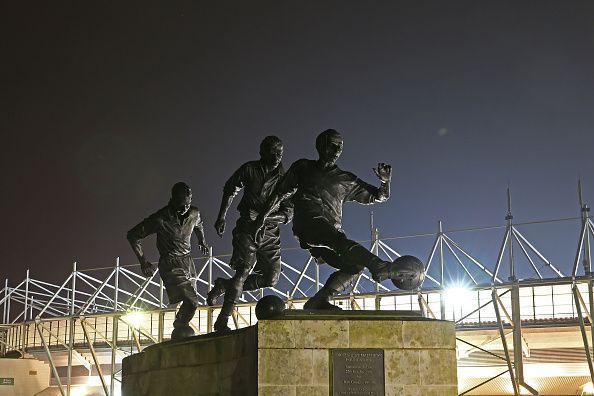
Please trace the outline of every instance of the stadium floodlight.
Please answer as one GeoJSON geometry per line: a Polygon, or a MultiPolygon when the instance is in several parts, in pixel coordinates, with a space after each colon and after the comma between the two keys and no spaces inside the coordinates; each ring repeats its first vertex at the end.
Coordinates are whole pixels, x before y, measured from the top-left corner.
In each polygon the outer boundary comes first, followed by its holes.
{"type": "Polygon", "coordinates": [[[126,314],[127,315],[122,316],[122,321],[137,329],[140,328],[144,321],[144,315],[142,312],[138,311],[134,311],[126,314]]]}
{"type": "Polygon", "coordinates": [[[594,394],[594,385],[592,382],[588,382],[582,386],[582,394],[594,394]]]}
{"type": "Polygon", "coordinates": [[[78,386],[72,386],[71,388],[70,395],[73,396],[86,396],[90,394],[88,390],[86,385],[80,385],[78,386]]]}
{"type": "Polygon", "coordinates": [[[459,284],[454,286],[449,287],[445,290],[445,294],[446,302],[451,305],[456,306],[461,306],[468,303],[472,296],[471,290],[463,285],[459,284]]]}

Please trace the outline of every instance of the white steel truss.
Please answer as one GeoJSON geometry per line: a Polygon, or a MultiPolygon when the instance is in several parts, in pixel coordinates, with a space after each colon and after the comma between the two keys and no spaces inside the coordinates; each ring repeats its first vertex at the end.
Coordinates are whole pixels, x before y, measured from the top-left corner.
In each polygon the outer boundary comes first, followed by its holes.
{"type": "MultiPolygon", "coordinates": [[[[583,202],[580,182],[579,187],[580,217],[525,223],[513,223],[511,208],[511,195],[508,189],[508,211],[505,225],[446,231],[439,220],[437,233],[380,238],[378,229],[372,226],[369,244],[371,252],[390,260],[401,256],[400,248],[393,245],[410,238],[433,237],[425,262],[427,276],[421,288],[412,292],[397,291],[392,285],[374,282],[368,272],[363,272],[347,293],[335,298],[335,303],[348,309],[401,309],[403,305],[412,310],[421,310],[425,316],[453,320],[461,330],[471,323],[475,326],[491,326],[496,322],[505,356],[496,355],[479,345],[469,345],[471,349],[485,351],[506,361],[508,369],[491,379],[508,373],[517,395],[523,388],[535,394],[534,389],[523,379],[522,351],[528,350],[522,340],[521,289],[568,285],[572,300],[564,314],[579,323],[591,378],[594,382],[593,358],[589,347],[594,344],[594,323],[591,316],[594,311],[594,285],[591,263],[591,240],[594,236],[594,225],[587,206],[583,202]],[[579,236],[570,275],[566,276],[519,229],[525,225],[561,222],[579,222],[579,236]],[[456,233],[504,229],[496,260],[490,263],[480,259],[454,237],[456,233]],[[460,308],[460,316],[448,301],[447,295],[450,284],[446,271],[456,271],[477,297],[474,309],[460,308]],[[518,262],[515,254],[518,250],[527,267],[537,277],[533,279],[518,279],[518,262]],[[513,357],[509,351],[506,338],[509,333],[513,336],[513,357]],[[506,256],[508,263],[507,280],[500,274],[506,256]],[[487,320],[480,320],[486,310],[491,310],[487,320]],[[590,341],[585,327],[590,326],[590,341]]],[[[156,273],[148,279],[136,272],[138,265],[121,265],[117,258],[114,266],[81,271],[74,262],[72,271],[59,286],[32,277],[28,269],[23,281],[12,287],[6,279],[0,294],[2,321],[0,328],[0,351],[2,355],[13,353],[23,357],[31,350],[43,350],[50,364],[54,379],[63,395],[70,395],[73,364],[96,369],[105,395],[114,395],[121,376],[120,362],[123,357],[141,350],[148,345],[163,341],[170,332],[176,308],[167,305],[163,284],[156,273]],[[59,377],[53,355],[60,351],[67,352],[67,376],[59,377]],[[109,349],[110,373],[105,374],[99,349],[109,349]]],[[[298,308],[323,285],[319,266],[311,256],[301,264],[282,261],[283,288],[278,285],[268,290],[287,300],[289,307],[298,308]]],[[[211,247],[208,256],[195,259],[199,295],[204,301],[216,275],[231,277],[233,271],[225,259],[231,255],[214,255],[211,247]]],[[[255,323],[254,306],[265,290],[245,292],[232,316],[236,329],[255,323]]],[[[201,306],[191,324],[199,334],[212,331],[212,325],[220,307],[201,306]]],[[[459,342],[469,344],[459,338],[459,342]]]]}

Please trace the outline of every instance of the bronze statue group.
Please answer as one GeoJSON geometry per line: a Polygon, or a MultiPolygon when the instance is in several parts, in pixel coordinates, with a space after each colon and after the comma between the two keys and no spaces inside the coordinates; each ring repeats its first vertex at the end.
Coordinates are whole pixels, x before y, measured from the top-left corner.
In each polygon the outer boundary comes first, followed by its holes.
{"type": "MultiPolygon", "coordinates": [[[[337,269],[318,292],[305,303],[304,309],[313,310],[341,309],[329,302],[331,297],[340,293],[358,278],[360,273],[367,267],[375,281],[390,279],[400,289],[412,290],[420,286],[424,278],[423,264],[417,259],[390,262],[381,259],[356,242],[347,238],[341,227],[343,203],[350,201],[367,204],[387,201],[390,194],[391,166],[380,162],[374,171],[381,184],[376,187],[339,168],[336,163],[343,150],[343,139],[336,130],[329,129],[319,134],[316,140],[317,160],[301,159],[293,163],[286,173],[282,167],[283,143],[277,136],[268,136],[260,143],[260,160],[247,162],[238,168],[224,185],[221,206],[214,227],[221,238],[226,228],[226,214],[235,196],[243,189],[243,196],[238,206],[240,216],[232,233],[233,254],[230,263],[236,274],[230,279],[217,278],[207,297],[207,305],[215,305],[223,295],[222,308],[213,328],[217,332],[229,332],[228,321],[238,297],[245,291],[274,286],[278,281],[281,269],[281,248],[279,224],[293,222],[293,232],[301,247],[308,250],[318,264],[326,263],[337,269]]],[[[139,261],[144,275],[153,276],[154,266],[144,257],[141,242],[144,237],[156,233],[159,255],[158,269],[171,304],[183,302],[176,315],[172,339],[183,338],[194,334],[189,324],[199,304],[196,289],[196,273],[192,258],[190,240],[193,231],[197,235],[199,249],[203,254],[208,251],[200,214],[197,208],[191,205],[192,192],[189,186],[181,182],[174,185],[168,205],[151,215],[129,231],[127,237],[139,261]]]]}

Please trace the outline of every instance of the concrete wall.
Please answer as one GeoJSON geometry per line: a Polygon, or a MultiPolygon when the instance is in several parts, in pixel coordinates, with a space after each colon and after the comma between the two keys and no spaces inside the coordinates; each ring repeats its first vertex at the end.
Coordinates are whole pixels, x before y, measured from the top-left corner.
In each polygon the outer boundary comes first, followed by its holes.
{"type": "Polygon", "coordinates": [[[183,341],[162,343],[147,348],[141,353],[123,359],[123,375],[122,394],[126,396],[145,396],[190,395],[194,396],[211,395],[257,395],[257,379],[257,332],[254,326],[220,336],[209,335],[191,338],[183,341]]]}
{"type": "Polygon", "coordinates": [[[308,320],[276,320],[260,321],[258,325],[258,388],[260,396],[325,396],[331,394],[330,365],[331,348],[378,348],[384,350],[384,371],[386,396],[411,395],[419,396],[442,395],[457,395],[457,369],[455,347],[455,328],[452,322],[415,319],[374,319],[372,313],[366,318],[362,316],[350,319],[308,320]]]}
{"type": "Polygon", "coordinates": [[[49,365],[36,359],[18,359],[0,358],[0,378],[14,378],[14,386],[10,385],[0,385],[0,395],[23,396],[32,396],[48,387],[50,378],[50,370],[49,365]]]}

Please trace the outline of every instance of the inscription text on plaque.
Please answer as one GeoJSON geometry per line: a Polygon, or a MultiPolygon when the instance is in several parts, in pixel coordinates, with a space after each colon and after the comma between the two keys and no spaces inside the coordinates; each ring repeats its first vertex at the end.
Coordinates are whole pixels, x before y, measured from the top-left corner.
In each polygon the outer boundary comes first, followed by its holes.
{"type": "Polygon", "coordinates": [[[384,361],[384,353],[383,349],[332,349],[332,392],[333,396],[382,396],[385,394],[384,361]]]}

